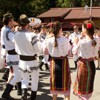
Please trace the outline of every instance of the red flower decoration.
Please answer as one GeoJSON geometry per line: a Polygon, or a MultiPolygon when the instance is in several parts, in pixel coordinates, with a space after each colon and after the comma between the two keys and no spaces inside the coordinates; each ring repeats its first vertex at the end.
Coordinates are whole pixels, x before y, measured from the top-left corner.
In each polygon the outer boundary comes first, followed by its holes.
{"type": "Polygon", "coordinates": [[[87,26],[87,28],[92,28],[92,24],[90,23],[88,23],[87,26]]]}

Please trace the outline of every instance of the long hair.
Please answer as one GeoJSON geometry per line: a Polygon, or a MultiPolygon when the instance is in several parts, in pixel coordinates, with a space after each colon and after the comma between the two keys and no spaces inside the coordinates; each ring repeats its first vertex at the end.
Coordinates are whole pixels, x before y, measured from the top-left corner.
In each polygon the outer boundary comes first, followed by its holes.
{"type": "Polygon", "coordinates": [[[94,21],[88,20],[87,20],[85,21],[84,21],[83,25],[85,29],[86,27],[87,33],[87,34],[92,40],[92,46],[94,46],[95,47],[97,43],[96,42],[94,39],[93,34],[94,36],[95,30],[95,26],[93,22],[94,21]]]}
{"type": "Polygon", "coordinates": [[[57,47],[58,46],[57,39],[57,35],[58,35],[60,30],[62,27],[60,22],[59,21],[55,21],[53,25],[53,33],[55,38],[54,47],[57,47]]]}

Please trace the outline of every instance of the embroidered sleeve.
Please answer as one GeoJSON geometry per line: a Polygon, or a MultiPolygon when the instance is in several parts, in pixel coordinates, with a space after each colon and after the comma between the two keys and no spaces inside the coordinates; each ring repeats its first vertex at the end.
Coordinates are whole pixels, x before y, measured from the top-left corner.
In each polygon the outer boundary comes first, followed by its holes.
{"type": "Polygon", "coordinates": [[[9,42],[10,41],[14,42],[14,33],[12,31],[8,30],[7,30],[6,34],[6,38],[9,42]]]}
{"type": "Polygon", "coordinates": [[[31,44],[32,42],[33,49],[36,51],[34,52],[41,53],[43,52],[43,46],[41,40],[40,42],[37,36],[33,36],[32,39],[31,44]]]}
{"type": "Polygon", "coordinates": [[[37,37],[38,36],[34,36],[33,38],[32,36],[32,42],[31,40],[32,45],[34,45],[39,41],[37,37]]]}

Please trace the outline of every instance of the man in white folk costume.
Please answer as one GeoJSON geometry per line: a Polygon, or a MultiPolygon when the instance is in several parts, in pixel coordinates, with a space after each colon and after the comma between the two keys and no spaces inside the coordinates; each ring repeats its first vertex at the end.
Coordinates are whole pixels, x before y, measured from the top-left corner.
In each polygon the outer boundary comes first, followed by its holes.
{"type": "Polygon", "coordinates": [[[38,63],[36,59],[36,56],[34,56],[38,53],[41,53],[42,51],[42,45],[40,41],[38,39],[37,35],[35,33],[31,32],[28,31],[29,24],[30,22],[28,18],[25,14],[21,14],[23,15],[20,15],[19,22],[20,27],[21,27],[19,31],[17,33],[16,31],[15,38],[15,42],[16,52],[19,54],[20,58],[19,65],[20,69],[22,72],[22,96],[21,100],[27,100],[27,92],[29,81],[29,75],[30,73],[32,77],[30,78],[32,78],[31,91],[31,98],[29,99],[34,100],[36,99],[36,95],[38,87],[39,71],[38,63]]]}
{"type": "Polygon", "coordinates": [[[13,17],[11,13],[7,13],[3,15],[3,23],[4,25],[1,30],[1,42],[2,48],[6,49],[7,52],[6,57],[7,66],[11,67],[10,68],[10,72],[11,70],[12,75],[8,82],[7,83],[6,87],[2,95],[2,98],[5,98],[7,100],[13,100],[15,99],[10,96],[10,92],[12,91],[14,85],[18,82],[18,83],[21,87],[21,81],[20,83],[21,79],[20,81],[21,77],[20,79],[20,73],[18,69],[19,61],[19,56],[15,51],[14,36],[15,35],[13,31],[12,33],[11,27],[13,26],[13,17]]]}

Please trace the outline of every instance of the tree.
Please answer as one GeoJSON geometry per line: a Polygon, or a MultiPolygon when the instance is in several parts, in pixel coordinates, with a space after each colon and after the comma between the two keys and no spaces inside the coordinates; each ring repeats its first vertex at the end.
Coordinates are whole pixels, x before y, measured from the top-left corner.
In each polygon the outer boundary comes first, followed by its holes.
{"type": "MultiPolygon", "coordinates": [[[[12,13],[13,13],[14,16],[17,21],[19,17],[19,15],[23,13],[28,15],[30,17],[35,17],[40,14],[46,11],[52,7],[84,7],[86,5],[90,6],[90,0],[0,0],[0,19],[2,19],[3,14],[4,14],[8,11],[12,13]]],[[[100,6],[100,0],[93,0],[93,6],[100,6]]]]}
{"type": "Polygon", "coordinates": [[[0,0],[0,10],[1,8],[0,15],[1,13],[0,18],[2,18],[2,15],[6,13],[8,11],[12,13],[13,13],[14,16],[16,20],[20,17],[18,16],[23,13],[28,15],[30,17],[34,16],[35,17],[39,14],[40,14],[45,11],[49,9],[50,8],[49,4],[49,0],[0,0]]]}
{"type": "Polygon", "coordinates": [[[72,7],[72,0],[57,0],[56,3],[56,7],[72,7]]]}
{"type": "Polygon", "coordinates": [[[20,14],[29,12],[29,13],[31,12],[27,9],[26,8],[32,7],[29,5],[31,1],[34,1],[32,0],[27,0],[29,1],[25,0],[0,0],[0,5],[1,13],[0,17],[2,18],[2,15],[9,11],[9,12],[13,13],[13,14],[16,19],[18,19],[18,18],[20,14]]]}
{"type": "Polygon", "coordinates": [[[34,8],[33,11],[33,16],[36,16],[46,11],[50,8],[49,0],[36,0],[32,2],[32,7],[34,8]]]}
{"type": "MultiPolygon", "coordinates": [[[[86,5],[90,6],[90,0],[56,0],[55,4],[56,2],[55,6],[56,4],[56,7],[84,7],[86,5]]],[[[100,6],[100,0],[93,0],[93,6],[100,6]]]]}
{"type": "Polygon", "coordinates": [[[100,6],[100,0],[93,0],[93,6],[100,6]]]}
{"type": "Polygon", "coordinates": [[[50,3],[49,7],[50,6],[49,8],[56,7],[56,0],[49,0],[49,5],[50,3]]]}

